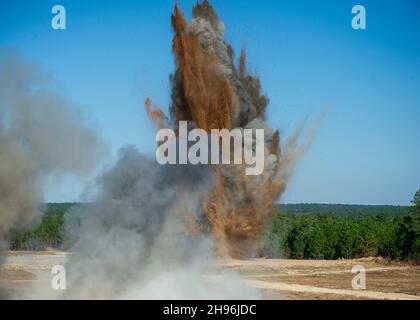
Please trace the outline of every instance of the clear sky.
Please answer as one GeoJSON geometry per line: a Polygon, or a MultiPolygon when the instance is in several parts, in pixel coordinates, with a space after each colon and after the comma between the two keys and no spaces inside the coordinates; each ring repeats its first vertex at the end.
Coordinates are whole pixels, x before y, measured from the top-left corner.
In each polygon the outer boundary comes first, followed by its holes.
{"type": "MultiPolygon", "coordinates": [[[[381,204],[408,204],[420,183],[420,1],[352,0],[311,1],[279,0],[213,0],[212,3],[226,26],[226,37],[238,53],[242,45],[247,49],[250,69],[261,77],[264,92],[270,97],[268,120],[271,126],[278,128],[283,136],[287,136],[304,116],[315,117],[329,108],[311,148],[298,165],[289,187],[282,198],[281,202],[303,202],[381,204]],[[367,30],[353,30],[351,7],[356,4],[363,4],[367,12],[367,30]]],[[[0,46],[15,46],[26,59],[40,63],[55,74],[65,96],[75,103],[82,105],[87,117],[110,146],[112,156],[120,146],[131,144],[146,152],[155,152],[154,131],[145,114],[143,100],[149,96],[159,105],[167,109],[170,95],[168,75],[174,69],[171,48],[170,16],[175,1],[116,1],[98,0],[22,1],[0,0],[0,46]],[[64,5],[67,12],[67,30],[51,29],[51,7],[56,4],[64,5]]],[[[75,200],[83,185],[69,179],[65,183],[51,184],[47,196],[48,201],[66,201],[75,200]]],[[[179,0],[181,8],[189,19],[194,1],[179,0]]]]}

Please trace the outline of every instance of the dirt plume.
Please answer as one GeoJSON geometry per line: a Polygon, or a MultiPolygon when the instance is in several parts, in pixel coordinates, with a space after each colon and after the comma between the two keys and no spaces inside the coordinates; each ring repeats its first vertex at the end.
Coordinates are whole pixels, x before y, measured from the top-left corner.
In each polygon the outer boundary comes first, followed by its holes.
{"type": "Polygon", "coordinates": [[[211,170],[215,178],[215,186],[209,201],[205,204],[205,213],[207,224],[216,242],[216,250],[219,256],[227,256],[237,258],[248,258],[252,255],[269,217],[274,203],[285,189],[294,163],[298,155],[303,151],[298,144],[300,132],[288,139],[281,150],[280,145],[280,133],[269,128],[265,122],[266,112],[269,100],[262,92],[259,78],[248,73],[246,66],[246,52],[242,50],[237,64],[235,64],[233,48],[224,40],[224,26],[207,0],[193,7],[192,22],[188,24],[177,4],[172,15],[173,41],[173,51],[175,59],[175,73],[171,75],[172,97],[168,118],[164,116],[164,112],[151,107],[150,99],[146,101],[146,107],[153,122],[160,128],[164,127],[162,119],[172,128],[177,129],[179,121],[190,121],[197,127],[209,132],[213,129],[227,129],[240,128],[265,129],[265,170],[260,176],[246,176],[244,165],[213,165],[211,170]]]}

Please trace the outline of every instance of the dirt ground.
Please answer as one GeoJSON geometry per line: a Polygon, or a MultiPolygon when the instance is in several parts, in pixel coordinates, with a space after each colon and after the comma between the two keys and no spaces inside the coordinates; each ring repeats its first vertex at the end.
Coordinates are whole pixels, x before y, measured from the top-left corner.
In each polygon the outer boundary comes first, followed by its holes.
{"type": "MultiPolygon", "coordinates": [[[[220,268],[234,270],[240,273],[242,279],[248,285],[260,288],[264,299],[314,299],[318,300],[335,299],[420,299],[420,267],[404,263],[390,262],[380,258],[366,258],[354,260],[296,260],[274,259],[259,259],[243,261],[235,260],[220,262],[220,268]],[[352,279],[355,275],[350,272],[355,265],[362,265],[366,271],[366,290],[352,290],[352,279]]],[[[52,250],[40,252],[9,251],[5,261],[0,267],[0,285],[8,291],[12,292],[23,288],[37,279],[40,275],[51,272],[52,266],[65,263],[68,253],[52,250]]]]}
{"type": "Polygon", "coordinates": [[[223,263],[223,267],[238,271],[245,282],[262,289],[264,299],[386,299],[416,299],[420,300],[420,266],[416,266],[405,263],[390,262],[380,258],[363,258],[365,259],[343,260],[297,260],[275,259],[259,259],[248,261],[240,261],[234,260],[223,263]],[[355,275],[351,272],[353,267],[358,265],[364,267],[366,272],[366,290],[353,290],[352,285],[352,280],[355,275]]]}

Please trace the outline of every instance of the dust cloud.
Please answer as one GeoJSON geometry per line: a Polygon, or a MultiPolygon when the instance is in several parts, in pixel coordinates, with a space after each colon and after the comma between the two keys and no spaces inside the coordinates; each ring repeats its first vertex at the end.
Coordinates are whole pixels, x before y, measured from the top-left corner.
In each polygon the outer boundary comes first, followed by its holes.
{"type": "Polygon", "coordinates": [[[233,49],[224,39],[225,27],[207,0],[193,7],[192,22],[188,24],[177,4],[172,16],[173,40],[173,50],[176,68],[171,78],[172,90],[172,100],[168,117],[152,103],[150,99],[146,100],[146,109],[158,129],[170,126],[177,130],[179,121],[189,121],[193,126],[209,132],[213,129],[265,129],[264,173],[257,176],[246,176],[245,165],[217,165],[210,167],[215,179],[215,186],[211,196],[205,205],[205,223],[197,222],[197,226],[204,230],[208,227],[215,241],[215,249],[219,257],[250,258],[254,253],[272,211],[273,205],[285,189],[296,161],[306,148],[309,143],[298,144],[304,126],[287,140],[281,148],[280,133],[268,127],[265,121],[269,99],[263,94],[259,78],[248,73],[246,66],[246,53],[243,49],[236,65],[233,49]]]}

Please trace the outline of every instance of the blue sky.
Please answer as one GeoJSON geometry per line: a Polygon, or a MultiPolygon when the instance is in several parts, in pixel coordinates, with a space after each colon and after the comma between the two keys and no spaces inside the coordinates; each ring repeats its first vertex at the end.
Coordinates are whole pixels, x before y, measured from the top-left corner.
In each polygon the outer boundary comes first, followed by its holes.
{"type": "MultiPolygon", "coordinates": [[[[260,76],[264,91],[270,98],[268,120],[271,126],[278,128],[283,136],[287,136],[305,115],[313,118],[329,108],[311,148],[298,164],[289,187],[282,198],[282,202],[309,202],[375,204],[408,204],[416,189],[420,188],[420,35],[420,3],[416,1],[374,1],[218,0],[212,0],[213,5],[226,26],[226,38],[238,52],[243,45],[248,51],[249,69],[260,76]],[[352,30],[351,25],[351,7],[356,4],[363,4],[367,12],[367,30],[352,30]]],[[[74,103],[81,105],[87,118],[110,146],[111,158],[119,147],[133,143],[144,152],[154,152],[155,133],[146,116],[143,105],[144,98],[151,97],[158,105],[167,108],[170,95],[168,76],[173,70],[171,47],[170,15],[175,1],[108,1],[104,0],[34,1],[0,1],[0,46],[16,47],[30,61],[40,62],[46,69],[53,72],[64,95],[74,103]],[[63,4],[67,11],[67,29],[59,31],[51,29],[51,7],[56,4],[63,4]]],[[[51,201],[76,200],[84,185],[68,178],[63,182],[50,183],[46,198],[51,201]]],[[[181,8],[189,18],[191,7],[197,1],[179,0],[181,8]]]]}

